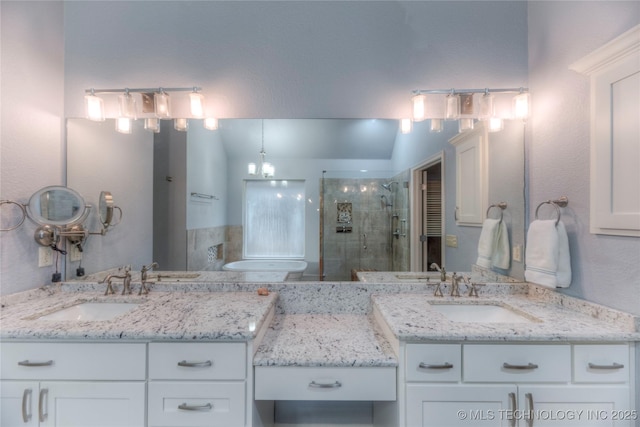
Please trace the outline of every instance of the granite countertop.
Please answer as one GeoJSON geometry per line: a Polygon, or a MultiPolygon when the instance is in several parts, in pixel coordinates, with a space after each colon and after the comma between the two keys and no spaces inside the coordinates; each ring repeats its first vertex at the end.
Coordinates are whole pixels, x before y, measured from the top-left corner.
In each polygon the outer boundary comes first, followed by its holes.
{"type": "Polygon", "coordinates": [[[254,366],[354,367],[394,367],[399,364],[391,347],[379,331],[375,321],[371,316],[363,315],[339,314],[334,315],[324,314],[292,314],[276,316],[265,336],[254,357],[254,366]]]}
{"type": "Polygon", "coordinates": [[[626,341],[640,341],[640,317],[559,294],[555,292],[531,285],[531,290],[527,295],[517,294],[508,295],[489,294],[478,297],[436,297],[431,294],[380,294],[372,296],[374,313],[384,321],[394,336],[400,341],[415,342],[454,341],[550,341],[563,342],[574,341],[603,342],[626,341]],[[491,304],[506,307],[532,321],[527,323],[503,323],[467,322],[453,321],[433,309],[430,304],[450,304],[491,304]]]}
{"type": "Polygon", "coordinates": [[[254,292],[160,292],[152,291],[147,295],[103,295],[104,291],[80,292],[69,292],[57,288],[47,287],[3,298],[0,313],[0,339],[43,339],[72,340],[81,339],[104,340],[164,340],[213,341],[245,341],[253,339],[267,318],[268,313],[275,306],[277,292],[263,297],[254,292]],[[37,319],[42,316],[58,310],[85,302],[102,302],[140,303],[137,307],[110,320],[94,321],[64,321],[37,319]]]}

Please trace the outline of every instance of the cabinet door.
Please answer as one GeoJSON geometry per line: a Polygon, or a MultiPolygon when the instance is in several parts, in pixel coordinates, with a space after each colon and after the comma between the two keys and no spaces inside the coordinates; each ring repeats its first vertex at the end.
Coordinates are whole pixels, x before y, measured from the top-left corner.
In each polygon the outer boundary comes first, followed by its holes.
{"type": "Polygon", "coordinates": [[[40,392],[38,398],[42,398],[42,419],[41,426],[88,427],[107,426],[112,427],[145,427],[145,382],[42,382],[40,386],[40,392]]]}
{"type": "Polygon", "coordinates": [[[479,127],[473,131],[460,134],[449,142],[456,146],[456,224],[463,225],[481,226],[484,219],[487,202],[486,152],[486,134],[483,128],[479,127]]]}
{"type": "Polygon", "coordinates": [[[406,427],[442,427],[463,426],[467,427],[496,426],[514,426],[515,420],[511,420],[510,411],[514,409],[517,391],[515,386],[495,385],[412,384],[408,384],[406,392],[406,427]]]}
{"type": "Polygon", "coordinates": [[[0,381],[0,425],[4,427],[27,427],[38,426],[37,404],[38,394],[39,393],[38,382],[30,381],[0,381]]]}
{"type": "Polygon", "coordinates": [[[597,386],[519,386],[518,418],[521,426],[532,426],[539,427],[550,426],[609,427],[632,427],[638,416],[630,410],[630,391],[628,386],[611,386],[599,385],[597,386]]]}

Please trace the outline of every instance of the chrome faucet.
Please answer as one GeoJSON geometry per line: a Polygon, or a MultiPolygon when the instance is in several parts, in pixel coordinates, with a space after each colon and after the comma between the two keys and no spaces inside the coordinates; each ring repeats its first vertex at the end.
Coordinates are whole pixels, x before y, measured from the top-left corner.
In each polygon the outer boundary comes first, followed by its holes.
{"type": "Polygon", "coordinates": [[[156,262],[152,262],[151,264],[147,266],[143,266],[141,270],[141,286],[138,295],[144,294],[148,294],[149,293],[149,289],[147,285],[148,283],[152,283],[147,281],[147,272],[155,268],[159,268],[159,264],[156,262]]]}
{"type": "Polygon", "coordinates": [[[457,276],[457,272],[454,272],[451,277],[451,291],[450,296],[454,297],[458,297],[460,296],[459,289],[459,280],[463,277],[457,276]]]}
{"type": "Polygon", "coordinates": [[[441,269],[436,262],[435,264],[435,262],[431,264],[429,268],[433,270],[435,270],[441,273],[441,282],[445,282],[446,280],[446,272],[444,266],[441,269]]]}
{"type": "MultiPolygon", "coordinates": [[[[131,287],[130,289],[131,280],[131,276],[130,272],[131,266],[125,266],[124,269],[125,275],[121,275],[111,274],[107,275],[100,283],[107,283],[107,288],[104,295],[115,294],[115,291],[112,285],[112,279],[123,279],[123,288],[122,295],[131,293],[131,287]]],[[[122,268],[118,269],[121,270],[122,268]]]]}
{"type": "Polygon", "coordinates": [[[129,294],[131,294],[131,275],[130,271],[132,266],[128,265],[130,266],[125,266],[124,269],[125,274],[123,278],[123,286],[122,295],[129,294]]]}

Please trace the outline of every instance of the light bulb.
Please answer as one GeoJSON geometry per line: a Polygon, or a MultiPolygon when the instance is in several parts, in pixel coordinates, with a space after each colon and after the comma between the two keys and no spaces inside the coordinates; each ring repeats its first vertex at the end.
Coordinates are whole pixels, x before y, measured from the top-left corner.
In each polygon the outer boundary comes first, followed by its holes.
{"type": "Polygon", "coordinates": [[[101,97],[96,96],[92,93],[84,96],[85,100],[86,116],[89,120],[96,121],[105,121],[104,108],[104,103],[101,97]]]}
{"type": "Polygon", "coordinates": [[[204,128],[208,129],[209,130],[214,130],[218,129],[218,119],[209,117],[204,120],[204,128]]]}
{"type": "Polygon", "coordinates": [[[192,117],[197,118],[202,118],[204,115],[204,97],[201,93],[193,92],[189,94],[190,102],[190,110],[192,117]]]}
{"type": "Polygon", "coordinates": [[[127,117],[120,117],[116,119],[115,124],[115,128],[117,132],[125,134],[131,134],[132,132],[132,119],[131,119],[127,117]]]}
{"type": "Polygon", "coordinates": [[[425,119],[425,105],[426,95],[418,94],[412,97],[413,107],[413,121],[421,121],[425,119]]]}

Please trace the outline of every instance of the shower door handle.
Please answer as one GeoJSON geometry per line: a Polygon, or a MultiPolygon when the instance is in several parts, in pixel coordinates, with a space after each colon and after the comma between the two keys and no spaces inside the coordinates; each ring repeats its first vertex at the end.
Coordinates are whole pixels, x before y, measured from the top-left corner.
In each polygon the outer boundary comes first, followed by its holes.
{"type": "Polygon", "coordinates": [[[363,233],[363,249],[366,250],[367,248],[367,237],[366,233],[363,233]]]}

